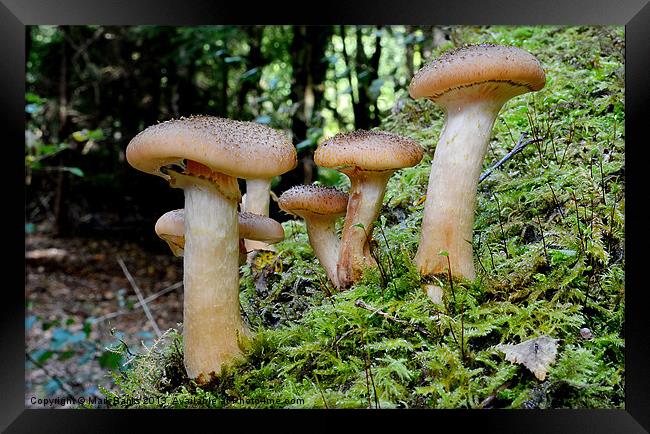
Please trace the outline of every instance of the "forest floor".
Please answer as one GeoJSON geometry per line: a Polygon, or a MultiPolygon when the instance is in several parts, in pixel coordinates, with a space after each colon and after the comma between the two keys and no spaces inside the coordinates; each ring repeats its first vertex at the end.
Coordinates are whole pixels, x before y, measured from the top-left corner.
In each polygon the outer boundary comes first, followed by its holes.
{"type": "Polygon", "coordinates": [[[25,277],[26,315],[26,355],[27,359],[25,401],[27,407],[43,408],[32,403],[32,398],[50,398],[66,396],[99,396],[98,385],[110,385],[111,379],[106,368],[116,368],[121,358],[114,358],[109,349],[122,339],[131,349],[149,344],[155,336],[154,328],[143,310],[137,307],[138,297],[118,262],[121,257],[145,298],[159,293],[159,297],[146,303],[160,330],[176,327],[182,317],[182,261],[168,254],[152,254],[133,243],[110,240],[98,240],[83,238],[55,238],[42,234],[26,235],[26,273],[25,277]]]}

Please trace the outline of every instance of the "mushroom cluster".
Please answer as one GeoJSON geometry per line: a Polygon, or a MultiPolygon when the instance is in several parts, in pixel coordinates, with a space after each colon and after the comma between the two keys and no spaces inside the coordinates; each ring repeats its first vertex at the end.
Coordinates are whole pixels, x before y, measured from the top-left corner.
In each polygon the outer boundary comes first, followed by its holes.
{"type": "MultiPolygon", "coordinates": [[[[259,124],[205,116],[197,116],[168,121],[147,128],[132,139],[127,148],[127,160],[136,169],[163,177],[174,187],[184,189],[185,203],[182,219],[183,237],[179,236],[180,211],[169,216],[175,217],[176,225],[168,235],[172,235],[170,246],[175,254],[179,254],[181,245],[183,250],[184,278],[183,341],[185,367],[189,376],[204,384],[220,373],[222,367],[238,357],[249,332],[241,317],[239,305],[239,289],[240,225],[237,209],[241,196],[237,179],[268,179],[292,169],[297,165],[296,151],[289,139],[282,133],[259,124]]],[[[163,219],[158,225],[159,234],[170,229],[163,219]]]]}
{"type": "MultiPolygon", "coordinates": [[[[251,248],[266,248],[284,238],[283,226],[269,218],[270,188],[272,178],[293,169],[297,165],[296,149],[283,133],[259,124],[205,116],[197,116],[169,121],[147,128],[132,139],[127,148],[127,160],[136,169],[163,177],[172,187],[184,189],[185,207],[162,215],[155,226],[156,233],[167,242],[173,254],[184,258],[184,287],[183,338],[185,365],[188,375],[200,383],[208,381],[241,354],[241,347],[249,332],[240,315],[238,266],[251,248]],[[247,191],[243,201],[236,178],[245,178],[247,191]]],[[[545,84],[545,75],[538,59],[519,48],[490,45],[466,46],[447,53],[425,66],[415,74],[409,87],[411,98],[429,98],[445,110],[445,123],[434,154],[422,221],[420,243],[415,260],[425,284],[429,277],[441,274],[470,279],[476,278],[471,241],[478,179],[493,125],[502,106],[512,97],[541,89],[545,84]]],[[[282,211],[304,218],[310,244],[333,286],[342,290],[358,281],[366,268],[378,266],[371,254],[372,231],[380,212],[388,180],[396,170],[417,165],[423,157],[424,149],[410,138],[382,131],[356,131],[335,135],[318,146],[313,157],[317,165],[338,170],[350,179],[349,193],[318,185],[300,185],[288,189],[277,200],[282,211]],[[345,216],[340,239],[336,231],[336,221],[345,216]]],[[[442,288],[426,283],[424,289],[434,301],[440,301],[442,288]]]]}

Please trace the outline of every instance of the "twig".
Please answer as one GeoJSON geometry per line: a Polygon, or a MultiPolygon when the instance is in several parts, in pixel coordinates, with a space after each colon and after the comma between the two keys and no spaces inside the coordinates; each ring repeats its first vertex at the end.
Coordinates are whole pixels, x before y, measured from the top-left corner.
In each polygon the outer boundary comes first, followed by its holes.
{"type": "MultiPolygon", "coordinates": [[[[180,281],[156,293],[149,296],[144,299],[145,303],[152,301],[182,286],[184,282],[180,281]]],[[[134,312],[134,310],[127,311],[119,311],[108,313],[97,318],[94,322],[99,322],[119,316],[129,314],[134,312]]],[[[141,303],[139,301],[133,305],[133,309],[141,307],[141,303]]]]}
{"type": "Polygon", "coordinates": [[[538,222],[543,243],[544,253],[545,257],[545,261],[548,263],[549,262],[548,258],[547,247],[546,245],[544,233],[540,217],[538,216],[540,215],[536,215],[538,222]]]}
{"type": "Polygon", "coordinates": [[[482,174],[479,179],[479,183],[489,176],[493,171],[497,169],[501,166],[507,161],[515,155],[522,151],[527,145],[541,141],[541,139],[539,138],[530,139],[524,142],[523,141],[527,134],[526,132],[523,132],[520,137],[518,142],[515,147],[498,162],[482,174]]]}
{"type": "Polygon", "coordinates": [[[557,198],[550,182],[547,182],[548,185],[550,189],[555,202],[556,208],[560,213],[562,220],[564,219],[564,216],[562,208],[559,203],[558,199],[557,198]]]}
{"type": "Polygon", "coordinates": [[[145,313],[148,319],[152,325],[157,336],[160,338],[162,334],[154,318],[153,317],[149,308],[145,301],[139,288],[133,277],[128,270],[121,257],[117,256],[117,261],[128,280],[134,290],[145,313]]]}
{"type": "Polygon", "coordinates": [[[419,332],[426,336],[431,337],[431,336],[427,330],[418,325],[409,323],[409,322],[392,316],[389,314],[371,306],[359,299],[355,300],[355,306],[372,312],[377,314],[391,321],[411,327],[415,329],[419,332]]]}
{"type": "Polygon", "coordinates": [[[57,383],[61,389],[63,389],[70,399],[75,400],[75,397],[69,385],[62,380],[56,375],[51,373],[48,369],[36,360],[27,352],[25,352],[26,358],[37,367],[45,372],[45,374],[57,383]]]}
{"type": "Polygon", "coordinates": [[[316,375],[314,375],[315,381],[316,379],[316,384],[317,388],[319,391],[323,401],[325,409],[329,409],[329,407],[327,403],[324,395],[319,383],[318,379],[316,375]]]}
{"type": "Polygon", "coordinates": [[[510,386],[511,381],[513,380],[509,380],[504,383],[495,389],[493,393],[484,399],[478,406],[480,408],[485,408],[489,405],[495,400],[498,393],[502,390],[510,386]]]}
{"type": "Polygon", "coordinates": [[[371,368],[371,364],[369,351],[365,340],[363,331],[362,329],[361,337],[362,343],[364,347],[365,351],[367,368],[367,374],[370,378],[370,382],[371,382],[374,394],[375,406],[376,410],[380,408],[377,392],[372,372],[371,368]]]}
{"type": "Polygon", "coordinates": [[[580,239],[581,250],[581,254],[585,254],[586,252],[586,248],[585,243],[580,225],[580,218],[579,213],[578,202],[574,192],[572,191],[571,191],[574,201],[576,212],[576,224],[580,239]]]}
{"type": "Polygon", "coordinates": [[[446,258],[447,256],[448,268],[448,277],[451,291],[454,302],[454,304],[456,304],[456,300],[454,288],[453,283],[452,272],[449,255],[447,253],[446,258]]]}
{"type": "Polygon", "coordinates": [[[500,204],[497,197],[495,193],[493,193],[493,196],[497,205],[498,211],[498,218],[501,231],[502,239],[507,260],[508,258],[509,260],[509,253],[507,247],[507,243],[503,226],[503,223],[501,219],[501,211],[500,204]]]}

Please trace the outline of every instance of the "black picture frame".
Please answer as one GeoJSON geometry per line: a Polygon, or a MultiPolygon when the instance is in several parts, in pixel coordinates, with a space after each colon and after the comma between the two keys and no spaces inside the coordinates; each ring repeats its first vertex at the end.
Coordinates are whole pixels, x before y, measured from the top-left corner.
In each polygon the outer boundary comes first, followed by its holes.
{"type": "Polygon", "coordinates": [[[2,211],[4,240],[10,247],[5,247],[2,262],[4,273],[0,321],[0,389],[2,396],[0,411],[0,428],[9,432],[133,432],[138,419],[146,418],[147,431],[171,426],[174,422],[217,429],[228,426],[250,429],[251,417],[264,416],[264,430],[274,425],[288,430],[309,429],[316,424],[325,429],[336,429],[354,422],[363,424],[365,430],[395,418],[406,418],[414,428],[416,423],[433,430],[470,428],[476,432],[525,433],[640,433],[650,431],[650,316],[646,312],[650,291],[644,281],[647,237],[644,215],[647,179],[643,165],[648,164],[648,139],[645,132],[650,98],[650,5],[647,0],[579,0],[568,2],[545,0],[424,1],[392,2],[384,0],[305,2],[293,4],[212,1],[206,0],[103,0],[72,0],[58,1],[36,0],[0,0],[0,90],[3,151],[8,152],[4,166],[4,195],[15,194],[2,211]],[[24,292],[19,292],[19,270],[25,267],[20,250],[24,245],[24,219],[16,209],[24,187],[24,173],[20,164],[24,140],[25,54],[25,26],[42,24],[171,25],[231,24],[433,24],[626,25],[625,75],[626,79],[626,198],[626,357],[626,410],[485,410],[325,411],[222,411],[217,416],[213,411],[117,410],[46,410],[24,408],[25,364],[24,292]]]}

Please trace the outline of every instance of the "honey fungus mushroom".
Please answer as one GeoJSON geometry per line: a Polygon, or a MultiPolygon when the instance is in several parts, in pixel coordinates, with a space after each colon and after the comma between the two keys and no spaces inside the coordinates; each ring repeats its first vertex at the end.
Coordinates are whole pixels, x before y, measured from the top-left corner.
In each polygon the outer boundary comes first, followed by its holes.
{"type": "Polygon", "coordinates": [[[482,163],[488,146],[493,125],[498,114],[505,102],[518,95],[543,88],[545,84],[545,75],[539,61],[531,54],[519,48],[486,44],[465,47],[446,53],[425,66],[417,72],[410,83],[409,92],[412,98],[428,98],[441,107],[445,114],[445,123],[436,148],[430,175],[421,229],[421,238],[415,261],[421,274],[425,276],[448,273],[449,260],[453,277],[462,277],[473,280],[476,275],[473,259],[472,238],[477,187],[482,163]],[[440,254],[443,250],[448,253],[448,258],[440,254]]]}
{"type": "Polygon", "coordinates": [[[339,253],[340,241],[335,230],[335,224],[337,219],[345,214],[348,202],[348,195],[334,188],[315,185],[299,185],[291,188],[283,193],[277,201],[281,209],[291,214],[304,218],[310,243],[317,258],[325,270],[328,277],[335,287],[339,288],[337,272],[337,264],[339,253]]]}
{"type": "Polygon", "coordinates": [[[239,238],[237,208],[241,195],[236,178],[271,178],[293,169],[297,164],[295,150],[277,144],[283,141],[283,133],[259,124],[206,116],[196,116],[164,122],[147,128],[131,140],[126,151],[127,160],[135,169],[163,177],[175,188],[183,188],[185,197],[184,216],[184,296],[183,329],[184,361],[188,375],[202,384],[220,373],[222,367],[241,355],[241,345],[249,333],[240,315],[239,300],[239,238]]]}
{"type": "MultiPolygon", "coordinates": [[[[259,241],[270,244],[274,244],[284,239],[284,230],[280,223],[268,217],[246,212],[240,212],[238,215],[239,237],[240,239],[239,262],[241,266],[246,260],[246,251],[243,240],[246,239],[259,241]]],[[[173,254],[178,257],[182,257],[184,253],[185,238],[184,215],[184,209],[177,209],[163,214],[158,220],[155,225],[155,231],[158,236],[168,244],[173,254]]]]}
{"type": "Polygon", "coordinates": [[[336,169],[349,177],[351,184],[337,267],[339,285],[345,289],[361,277],[363,268],[376,265],[369,253],[369,244],[374,223],[379,214],[388,180],[396,170],[418,164],[423,156],[423,148],[411,139],[391,133],[380,131],[354,131],[356,132],[338,134],[326,141],[317,148],[314,155],[314,161],[320,166],[336,169]]]}

